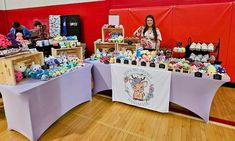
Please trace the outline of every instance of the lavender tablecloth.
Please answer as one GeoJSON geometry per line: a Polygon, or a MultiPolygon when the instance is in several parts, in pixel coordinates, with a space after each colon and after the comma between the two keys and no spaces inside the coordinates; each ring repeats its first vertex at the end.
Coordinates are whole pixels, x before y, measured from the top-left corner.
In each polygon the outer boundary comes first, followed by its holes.
{"type": "Polygon", "coordinates": [[[3,96],[4,107],[8,126],[9,130],[13,129],[19,132],[31,140],[36,140],[42,135],[44,131],[60,117],[68,111],[74,107],[86,101],[90,101],[92,97],[91,90],[91,72],[92,64],[86,64],[86,66],[78,69],[72,72],[67,73],[54,79],[47,81],[34,80],[32,79],[25,81],[15,86],[0,85],[0,91],[3,96]]]}
{"type": "MultiPolygon", "coordinates": [[[[201,78],[197,78],[193,76],[195,75],[190,74],[186,74],[182,73],[172,72],[171,80],[170,101],[183,107],[193,112],[202,118],[207,122],[209,121],[209,117],[211,105],[213,98],[216,93],[217,89],[223,84],[230,81],[230,78],[219,80],[215,80],[210,77],[204,76],[201,78]]],[[[93,66],[92,75],[94,79],[94,88],[93,93],[97,93],[101,91],[106,90],[112,89],[111,84],[111,65],[109,64],[104,64],[97,61],[86,61],[94,65],[93,66]]]]}
{"type": "Polygon", "coordinates": [[[98,61],[85,61],[85,63],[88,63],[93,64],[92,71],[92,76],[94,84],[93,89],[93,93],[95,94],[102,91],[107,90],[111,90],[112,88],[111,71],[111,65],[109,64],[105,64],[101,63],[98,61]]]}

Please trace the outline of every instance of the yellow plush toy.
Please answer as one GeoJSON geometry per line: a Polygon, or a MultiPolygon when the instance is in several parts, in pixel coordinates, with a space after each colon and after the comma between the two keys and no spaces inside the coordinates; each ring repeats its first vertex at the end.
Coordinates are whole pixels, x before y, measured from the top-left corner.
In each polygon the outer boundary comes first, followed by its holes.
{"type": "Polygon", "coordinates": [[[217,71],[216,72],[216,68],[212,65],[209,65],[207,68],[207,74],[210,76],[214,75],[217,71]]]}

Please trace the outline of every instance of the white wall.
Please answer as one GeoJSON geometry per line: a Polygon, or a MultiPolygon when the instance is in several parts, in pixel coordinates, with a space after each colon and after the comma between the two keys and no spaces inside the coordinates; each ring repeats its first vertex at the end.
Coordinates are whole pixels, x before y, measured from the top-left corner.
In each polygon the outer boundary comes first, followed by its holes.
{"type": "MultiPolygon", "coordinates": [[[[103,0],[5,0],[6,2],[6,8],[7,10],[16,9],[24,8],[37,7],[47,6],[54,5],[66,4],[79,3],[89,2],[100,1],[105,1],[103,0]]],[[[0,1],[4,1],[2,0],[0,0],[0,1]]]]}
{"type": "Polygon", "coordinates": [[[0,10],[5,10],[4,0],[0,0],[0,10]]]}

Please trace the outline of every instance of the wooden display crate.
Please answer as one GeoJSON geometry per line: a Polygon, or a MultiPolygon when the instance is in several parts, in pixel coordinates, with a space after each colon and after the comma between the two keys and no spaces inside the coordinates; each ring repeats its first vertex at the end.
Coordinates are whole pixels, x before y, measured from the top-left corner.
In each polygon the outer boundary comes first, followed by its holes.
{"type": "Polygon", "coordinates": [[[131,50],[133,52],[138,48],[137,44],[128,45],[127,43],[118,43],[117,46],[117,50],[120,51],[123,49],[121,48],[126,48],[127,50],[131,50]]]}
{"type": "MultiPolygon", "coordinates": [[[[106,32],[110,32],[110,33],[117,32],[117,33],[121,33],[123,37],[123,39],[124,39],[124,28],[102,28],[102,42],[104,42],[105,41],[105,35],[106,35],[106,32]]],[[[124,40],[123,40],[124,41],[124,40]]]]}
{"type": "Polygon", "coordinates": [[[66,55],[72,54],[76,54],[78,58],[83,59],[84,58],[83,54],[83,50],[82,47],[77,47],[75,48],[61,48],[59,49],[51,48],[52,56],[57,56],[61,54],[68,54],[66,55]]]}
{"type": "Polygon", "coordinates": [[[103,49],[104,48],[116,50],[116,43],[111,43],[106,42],[102,43],[94,43],[94,51],[95,53],[97,49],[103,49]]]}
{"type": "Polygon", "coordinates": [[[42,52],[35,52],[37,53],[32,53],[22,54],[14,55],[6,57],[4,57],[0,58],[0,84],[15,85],[16,85],[15,74],[14,69],[14,65],[21,62],[25,63],[27,67],[30,67],[33,61],[36,64],[44,65],[44,57],[42,52]]]}

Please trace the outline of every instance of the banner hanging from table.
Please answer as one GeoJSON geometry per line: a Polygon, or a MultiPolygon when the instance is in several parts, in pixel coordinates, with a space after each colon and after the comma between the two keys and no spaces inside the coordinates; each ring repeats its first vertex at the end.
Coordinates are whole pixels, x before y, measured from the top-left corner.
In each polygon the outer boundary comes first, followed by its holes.
{"type": "Polygon", "coordinates": [[[171,77],[171,72],[167,71],[144,67],[138,67],[127,65],[113,64],[111,65],[112,85],[112,91],[113,89],[112,99],[113,101],[117,101],[136,106],[156,111],[163,112],[169,112],[170,85],[171,77]]]}

